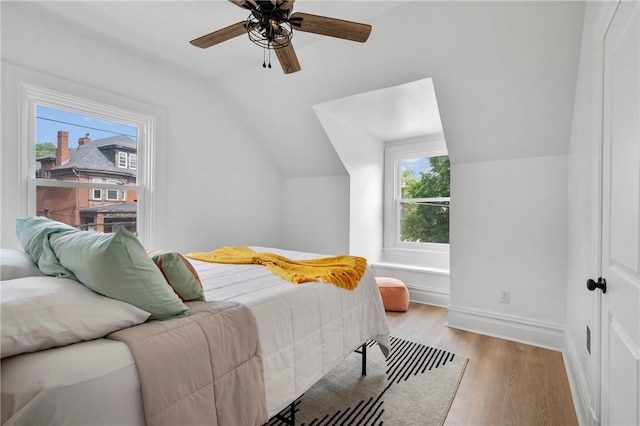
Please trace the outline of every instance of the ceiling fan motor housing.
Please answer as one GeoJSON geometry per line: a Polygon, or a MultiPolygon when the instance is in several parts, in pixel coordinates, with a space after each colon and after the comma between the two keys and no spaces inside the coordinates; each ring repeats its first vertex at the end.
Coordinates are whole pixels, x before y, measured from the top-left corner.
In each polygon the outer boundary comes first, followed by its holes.
{"type": "Polygon", "coordinates": [[[251,14],[247,19],[246,27],[250,39],[254,44],[267,49],[278,49],[288,46],[293,34],[292,28],[289,22],[290,9],[281,9],[268,0],[256,2],[258,6],[251,9],[251,14]]]}

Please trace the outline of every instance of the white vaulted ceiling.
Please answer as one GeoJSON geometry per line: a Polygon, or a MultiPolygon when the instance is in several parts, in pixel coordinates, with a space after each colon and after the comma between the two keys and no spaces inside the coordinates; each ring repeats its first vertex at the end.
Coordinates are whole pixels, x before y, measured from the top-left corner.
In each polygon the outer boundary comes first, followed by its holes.
{"type": "MultiPolygon", "coordinates": [[[[189,1],[95,1],[91,0],[61,1],[35,1],[34,12],[53,14],[56,18],[71,22],[73,26],[111,40],[145,55],[169,62],[207,78],[218,79],[254,71],[262,71],[263,55],[262,49],[252,44],[246,36],[241,36],[207,49],[199,49],[189,44],[189,40],[247,19],[250,12],[225,0],[189,1]]],[[[301,0],[295,3],[294,10],[351,20],[368,21],[406,2],[396,1],[377,1],[371,2],[349,1],[345,2],[301,0]]],[[[297,32],[293,43],[298,48],[302,49],[311,43],[320,41],[321,37],[297,32]]],[[[276,70],[281,71],[274,56],[273,63],[276,70]]]]}
{"type": "MultiPolygon", "coordinates": [[[[247,18],[246,11],[226,1],[101,1],[2,3],[3,22],[11,8],[22,8],[29,13],[57,21],[69,28],[82,28],[81,34],[90,34],[164,66],[180,69],[187,78],[200,78],[212,95],[224,98],[230,112],[240,117],[258,142],[265,147],[286,177],[345,174],[345,169],[313,112],[312,106],[332,100],[400,85],[432,77],[450,157],[454,163],[563,154],[567,152],[574,97],[584,6],[582,2],[533,1],[503,2],[469,1],[329,1],[297,0],[293,10],[372,24],[373,30],[368,42],[362,44],[304,33],[294,33],[293,41],[302,69],[299,73],[284,75],[273,56],[274,69],[262,69],[263,51],[242,36],[205,50],[192,47],[188,40],[247,18]]],[[[359,125],[379,132],[389,139],[401,139],[401,130],[413,125],[406,123],[410,112],[402,109],[403,102],[385,99],[382,109],[394,105],[382,122],[379,118],[380,105],[374,100],[349,107],[359,109],[345,114],[360,121],[359,125]]]]}

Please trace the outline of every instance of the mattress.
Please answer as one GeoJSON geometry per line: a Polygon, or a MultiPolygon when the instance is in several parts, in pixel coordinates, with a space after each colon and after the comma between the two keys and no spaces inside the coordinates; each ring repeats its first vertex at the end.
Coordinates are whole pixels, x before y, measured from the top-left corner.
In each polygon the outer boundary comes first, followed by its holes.
{"type": "Polygon", "coordinates": [[[134,359],[127,345],[121,342],[109,339],[98,339],[62,347],[10,357],[2,360],[1,395],[1,407],[2,423],[8,425],[132,425],[145,425],[140,386],[134,359]]]}
{"type": "MultiPolygon", "coordinates": [[[[348,291],[327,283],[317,282],[295,285],[274,275],[265,268],[257,265],[225,265],[190,260],[202,280],[206,300],[232,300],[248,305],[256,318],[262,347],[268,412],[270,417],[276,414],[300,396],[325,374],[365,341],[375,339],[386,354],[389,347],[389,331],[380,296],[370,266],[355,290],[348,291]]],[[[2,359],[2,424],[40,424],[45,418],[47,424],[104,424],[135,425],[144,423],[138,378],[133,358],[126,344],[106,339],[98,340],[2,359]]],[[[252,246],[255,251],[268,251],[294,259],[317,258],[321,255],[252,246]]]]}

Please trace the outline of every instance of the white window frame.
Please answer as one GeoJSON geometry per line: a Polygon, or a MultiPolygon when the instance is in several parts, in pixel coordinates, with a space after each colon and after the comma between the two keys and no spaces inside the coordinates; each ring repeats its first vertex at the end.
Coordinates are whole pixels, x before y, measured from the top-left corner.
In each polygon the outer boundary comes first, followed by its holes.
{"type": "Polygon", "coordinates": [[[117,154],[116,162],[116,166],[119,168],[128,168],[127,153],[122,151],[118,151],[117,154]]]}
{"type": "Polygon", "coordinates": [[[425,242],[406,242],[400,240],[400,201],[407,201],[401,198],[401,178],[402,174],[401,161],[405,159],[421,157],[431,157],[448,155],[445,139],[442,135],[436,135],[420,141],[390,141],[385,143],[384,164],[384,207],[382,260],[386,262],[404,264],[444,270],[449,270],[449,256],[450,248],[449,244],[425,242]]]}
{"type": "MultiPolygon", "coordinates": [[[[111,189],[107,189],[106,191],[105,200],[110,201],[118,201],[119,199],[119,195],[120,189],[118,188],[114,188],[112,187],[111,189]],[[115,198],[110,198],[110,193],[113,193],[111,192],[115,193],[115,198]]],[[[112,186],[118,185],[118,181],[116,180],[107,179],[106,183],[109,184],[114,185],[112,186]]]]}
{"type": "MultiPolygon", "coordinates": [[[[90,188],[91,194],[90,200],[102,200],[103,191],[99,188],[92,188],[91,190],[90,188]],[[96,197],[96,192],[94,191],[99,191],[100,196],[96,197]]],[[[93,178],[92,181],[94,183],[102,183],[102,179],[100,178],[93,178]]]]}
{"type": "MultiPolygon", "coordinates": [[[[128,99],[76,85],[64,85],[82,96],[64,93],[25,83],[20,83],[21,99],[21,127],[20,132],[21,148],[21,180],[26,185],[26,199],[21,197],[26,215],[34,215],[36,211],[36,195],[38,186],[98,189],[113,189],[116,185],[87,182],[74,182],[35,178],[36,163],[35,158],[35,136],[36,106],[41,105],[73,112],[129,125],[137,128],[137,154],[141,157],[137,169],[136,184],[126,188],[138,193],[138,202],[137,219],[138,237],[145,246],[153,246],[153,215],[156,157],[156,117],[139,111],[152,111],[161,115],[159,120],[164,120],[164,112],[128,99]],[[92,93],[94,100],[83,97],[92,93]]],[[[118,185],[117,189],[121,190],[122,186],[118,185]]]]}
{"type": "Polygon", "coordinates": [[[136,170],[137,168],[137,154],[135,153],[130,153],[129,156],[129,169],[136,170]]]}

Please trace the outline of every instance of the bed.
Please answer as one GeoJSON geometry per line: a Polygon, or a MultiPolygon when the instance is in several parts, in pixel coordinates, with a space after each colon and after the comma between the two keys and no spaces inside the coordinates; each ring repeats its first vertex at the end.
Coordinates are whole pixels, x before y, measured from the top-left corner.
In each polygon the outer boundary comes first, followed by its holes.
{"type": "MultiPolygon", "coordinates": [[[[249,308],[256,320],[262,355],[267,410],[269,419],[283,410],[353,351],[369,340],[375,340],[383,352],[389,353],[389,331],[380,296],[370,266],[366,270],[356,290],[348,291],[327,283],[317,282],[293,285],[258,265],[227,265],[190,260],[202,283],[205,301],[235,301],[249,308]]],[[[145,425],[145,418],[136,364],[129,348],[125,343],[107,338],[98,338],[69,345],[2,358],[1,407],[2,424],[92,424],[145,425]]],[[[276,253],[295,260],[322,257],[317,254],[283,250],[266,247],[251,247],[255,250],[276,253]]]]}

